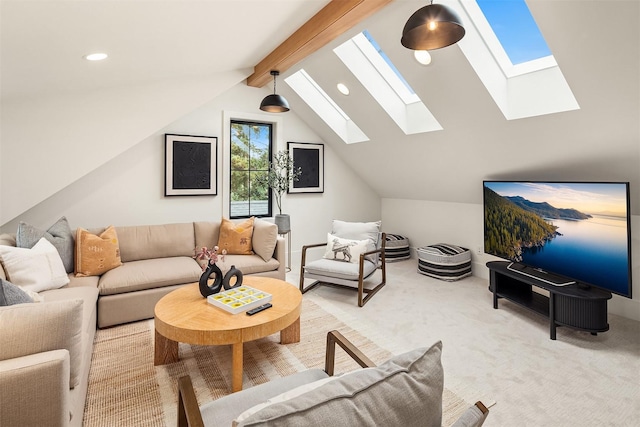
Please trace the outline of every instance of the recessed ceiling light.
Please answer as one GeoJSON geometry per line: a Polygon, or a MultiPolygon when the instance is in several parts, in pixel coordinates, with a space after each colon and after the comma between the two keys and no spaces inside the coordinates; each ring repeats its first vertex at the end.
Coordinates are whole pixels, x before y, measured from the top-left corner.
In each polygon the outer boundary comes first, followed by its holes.
{"type": "Polygon", "coordinates": [[[428,51],[424,50],[415,50],[414,52],[414,56],[415,58],[420,64],[425,65],[429,65],[431,62],[431,56],[428,51]]]}
{"type": "Polygon", "coordinates": [[[338,91],[344,95],[349,95],[350,92],[348,88],[345,84],[341,83],[338,83],[337,86],[338,91]]]}
{"type": "Polygon", "coordinates": [[[98,61],[106,59],[109,56],[105,53],[93,53],[84,56],[84,59],[91,61],[98,61]]]}

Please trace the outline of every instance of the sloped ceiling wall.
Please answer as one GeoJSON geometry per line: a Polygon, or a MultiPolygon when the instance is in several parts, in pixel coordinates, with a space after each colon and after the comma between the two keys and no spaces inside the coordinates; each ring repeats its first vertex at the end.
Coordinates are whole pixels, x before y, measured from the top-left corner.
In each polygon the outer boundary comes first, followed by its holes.
{"type": "Polygon", "coordinates": [[[84,1],[4,1],[0,3],[1,68],[0,225],[4,224],[94,170],[169,124],[211,100],[242,81],[253,72],[252,67],[326,4],[328,0],[198,1],[118,1],[108,0],[84,1]],[[84,62],[82,56],[96,51],[109,53],[109,59],[101,63],[84,62]]]}
{"type": "Polygon", "coordinates": [[[581,108],[576,111],[509,121],[505,119],[457,45],[432,52],[432,65],[423,66],[414,61],[412,52],[399,45],[401,31],[406,19],[424,2],[396,1],[382,11],[291,70],[287,75],[302,67],[322,86],[370,138],[369,142],[345,145],[285,83],[279,86],[294,110],[332,146],[384,198],[409,199],[471,203],[482,203],[481,183],[483,179],[596,180],[609,181],[631,181],[633,214],[640,215],[640,3],[636,1],[615,1],[615,13],[609,14],[604,27],[602,2],[585,1],[528,1],[530,8],[581,108]],[[363,29],[368,29],[443,127],[442,131],[406,136],[393,122],[331,50],[363,29]],[[340,95],[336,89],[337,82],[344,82],[352,90],[349,96],[340,95]]]}
{"type": "MultiPolygon", "coordinates": [[[[480,203],[482,178],[632,181],[632,214],[640,215],[640,33],[640,3],[635,0],[615,1],[615,11],[602,20],[603,2],[587,1],[529,1],[529,6],[581,107],[578,111],[511,121],[505,120],[457,45],[433,52],[433,64],[421,67],[398,41],[406,19],[425,2],[421,0],[398,0],[300,64],[328,91],[372,140],[347,146],[281,81],[297,67],[281,75],[277,90],[288,98],[294,111],[384,198],[480,203]],[[441,132],[405,136],[332,52],[332,48],[367,27],[444,128],[441,132]],[[340,96],[334,88],[339,81],[346,82],[353,92],[347,97],[340,96]]],[[[326,1],[280,1],[244,2],[230,0],[210,2],[63,2],[2,1],[2,127],[0,153],[0,225],[8,221],[243,79],[256,63],[324,5],[326,1]],[[66,74],[56,53],[68,59],[105,46],[110,40],[118,43],[114,62],[126,56],[128,68],[94,74],[89,78],[66,74]],[[91,43],[81,44],[92,35],[100,35],[91,43]]]]}

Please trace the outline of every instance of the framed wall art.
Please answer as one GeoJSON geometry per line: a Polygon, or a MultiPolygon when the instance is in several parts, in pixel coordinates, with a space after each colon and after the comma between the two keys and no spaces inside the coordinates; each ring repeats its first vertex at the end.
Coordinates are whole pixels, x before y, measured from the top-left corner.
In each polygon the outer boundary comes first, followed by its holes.
{"type": "Polygon", "coordinates": [[[217,195],[217,137],[165,134],[165,196],[202,195],[217,195]]]}
{"type": "Polygon", "coordinates": [[[324,145],[316,143],[308,143],[288,142],[288,150],[293,160],[294,168],[301,168],[301,174],[298,181],[290,182],[289,185],[288,193],[324,193],[324,145]]]}

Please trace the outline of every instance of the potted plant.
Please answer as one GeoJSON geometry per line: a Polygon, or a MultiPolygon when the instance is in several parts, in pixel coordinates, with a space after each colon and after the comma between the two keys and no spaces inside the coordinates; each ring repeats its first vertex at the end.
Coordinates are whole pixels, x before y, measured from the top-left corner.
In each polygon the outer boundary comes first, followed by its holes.
{"type": "Polygon", "coordinates": [[[275,215],[275,222],[278,227],[278,234],[287,233],[290,229],[290,219],[288,214],[282,214],[282,195],[288,190],[290,182],[298,181],[302,171],[301,167],[295,168],[291,157],[288,151],[278,151],[274,156],[270,163],[268,172],[263,181],[270,188],[273,190],[273,194],[278,208],[279,214],[275,215]]]}

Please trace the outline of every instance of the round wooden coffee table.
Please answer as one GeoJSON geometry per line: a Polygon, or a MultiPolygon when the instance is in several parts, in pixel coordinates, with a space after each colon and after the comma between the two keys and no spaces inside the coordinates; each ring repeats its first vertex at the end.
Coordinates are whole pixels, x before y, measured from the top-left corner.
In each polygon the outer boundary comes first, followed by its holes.
{"type": "Polygon", "coordinates": [[[272,294],[271,308],[250,316],[245,313],[232,314],[210,304],[201,296],[197,283],[184,286],[164,296],[155,306],[155,348],[154,365],[160,365],[179,361],[178,342],[199,345],[232,345],[232,392],[242,390],[243,364],[243,343],[267,336],[280,331],[280,344],[300,342],[300,311],[302,296],[297,287],[279,279],[251,276],[245,277],[242,283],[272,294]]]}

